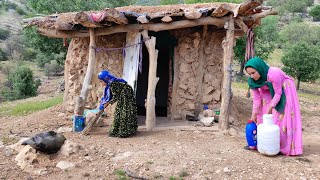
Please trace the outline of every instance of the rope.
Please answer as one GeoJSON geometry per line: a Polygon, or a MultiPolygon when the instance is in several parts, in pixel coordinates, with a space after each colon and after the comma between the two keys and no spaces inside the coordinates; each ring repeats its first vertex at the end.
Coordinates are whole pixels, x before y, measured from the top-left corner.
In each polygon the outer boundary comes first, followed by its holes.
{"type": "Polygon", "coordinates": [[[126,55],[126,51],[124,51],[128,48],[133,47],[139,45],[140,45],[139,55],[139,59],[138,68],[139,72],[142,73],[142,56],[143,58],[142,51],[144,41],[142,41],[138,42],[138,43],[123,47],[115,48],[99,48],[91,46],[90,48],[92,48],[97,52],[103,51],[105,52],[112,51],[121,50],[123,54],[123,57],[127,56],[126,55]]]}

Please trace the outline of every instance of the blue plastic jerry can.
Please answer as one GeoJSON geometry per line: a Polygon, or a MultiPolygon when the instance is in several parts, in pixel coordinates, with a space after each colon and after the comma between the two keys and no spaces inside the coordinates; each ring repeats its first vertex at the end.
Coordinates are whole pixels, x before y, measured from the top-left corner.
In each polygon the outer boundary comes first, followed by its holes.
{"type": "Polygon", "coordinates": [[[74,116],[73,119],[73,131],[76,132],[80,132],[84,129],[85,123],[85,117],[83,116],[74,116]]]}
{"type": "Polygon", "coordinates": [[[255,122],[251,120],[248,120],[248,121],[246,125],[246,137],[247,143],[250,149],[256,149],[257,145],[257,126],[255,122]]]}

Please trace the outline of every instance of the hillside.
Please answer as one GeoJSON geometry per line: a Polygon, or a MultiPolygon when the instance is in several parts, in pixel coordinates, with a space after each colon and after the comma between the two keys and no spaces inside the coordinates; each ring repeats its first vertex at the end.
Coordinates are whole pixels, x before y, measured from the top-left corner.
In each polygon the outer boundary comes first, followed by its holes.
{"type": "MultiPolygon", "coordinates": [[[[6,48],[6,45],[15,38],[21,38],[21,34],[22,28],[21,24],[23,17],[16,12],[15,10],[11,9],[10,8],[7,12],[3,9],[1,9],[0,12],[0,27],[4,29],[6,29],[10,31],[10,36],[8,39],[4,40],[0,40],[0,47],[2,48],[6,48]]],[[[17,3],[19,3],[18,1],[17,3]]]]}

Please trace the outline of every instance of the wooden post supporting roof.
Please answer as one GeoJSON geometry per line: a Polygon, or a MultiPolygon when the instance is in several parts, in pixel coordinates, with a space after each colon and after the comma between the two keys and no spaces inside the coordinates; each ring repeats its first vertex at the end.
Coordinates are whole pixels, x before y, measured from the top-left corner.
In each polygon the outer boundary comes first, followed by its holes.
{"type": "Polygon", "coordinates": [[[221,130],[225,130],[229,128],[229,116],[231,104],[230,105],[232,93],[231,92],[231,71],[232,73],[231,64],[233,56],[233,48],[235,43],[234,28],[235,30],[234,23],[234,19],[232,15],[230,15],[230,18],[227,24],[227,31],[226,36],[222,43],[224,53],[223,56],[223,74],[222,95],[222,99],[220,113],[219,123],[219,127],[221,130]]]}
{"type": "Polygon", "coordinates": [[[151,40],[148,35],[148,31],[144,30],[142,33],[145,43],[149,53],[149,66],[148,85],[146,106],[146,128],[149,132],[150,131],[155,127],[156,123],[155,104],[156,104],[155,93],[157,83],[159,79],[160,78],[156,77],[157,66],[158,50],[155,49],[156,42],[156,38],[151,36],[151,40]]]}
{"type": "Polygon", "coordinates": [[[65,80],[64,89],[64,94],[63,98],[62,111],[64,112],[66,111],[68,95],[69,91],[69,72],[70,62],[72,57],[71,56],[73,45],[73,41],[72,39],[69,45],[68,50],[66,57],[64,68],[64,82],[65,80]]]}
{"type": "Polygon", "coordinates": [[[89,28],[90,36],[89,53],[89,57],[88,64],[84,80],[82,86],[81,92],[76,103],[76,106],[75,113],[79,115],[83,115],[84,108],[88,93],[89,89],[91,89],[91,81],[92,77],[95,67],[95,60],[96,62],[95,56],[95,52],[96,40],[95,33],[93,28],[91,28],[90,30],[89,28]]]}

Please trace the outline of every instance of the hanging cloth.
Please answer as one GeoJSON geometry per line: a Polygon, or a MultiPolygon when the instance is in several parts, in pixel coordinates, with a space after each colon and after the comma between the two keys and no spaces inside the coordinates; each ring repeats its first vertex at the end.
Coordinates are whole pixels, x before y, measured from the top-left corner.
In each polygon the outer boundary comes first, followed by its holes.
{"type": "MultiPolygon", "coordinates": [[[[247,34],[246,47],[245,58],[245,62],[246,62],[250,59],[255,57],[254,46],[254,33],[252,29],[250,27],[247,31],[246,36],[247,34]]],[[[250,88],[248,88],[248,90],[246,94],[246,97],[249,98],[251,96],[250,92],[250,88]]]]}
{"type": "Polygon", "coordinates": [[[250,59],[254,57],[255,57],[254,46],[254,33],[251,28],[249,30],[248,28],[247,34],[246,49],[245,58],[245,62],[246,62],[250,59]]]}

